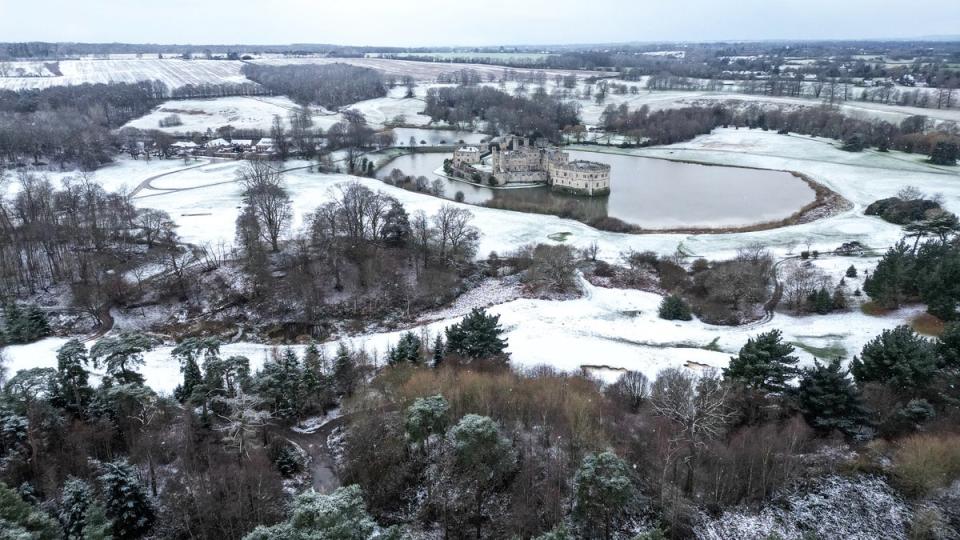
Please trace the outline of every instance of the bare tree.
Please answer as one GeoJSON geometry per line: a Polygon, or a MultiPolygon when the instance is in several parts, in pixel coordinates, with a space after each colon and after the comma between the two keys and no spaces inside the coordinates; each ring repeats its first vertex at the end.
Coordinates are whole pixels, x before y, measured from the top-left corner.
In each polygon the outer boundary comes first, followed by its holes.
{"type": "Polygon", "coordinates": [[[664,477],[672,467],[676,481],[677,474],[675,466],[682,463],[686,466],[687,472],[684,489],[687,494],[693,492],[694,472],[699,454],[709,440],[719,437],[733,417],[733,411],[728,404],[728,390],[715,370],[699,375],[682,368],[669,368],[658,373],[651,392],[651,401],[655,413],[667,419],[673,426],[667,462],[663,470],[664,477]]]}
{"type": "Polygon", "coordinates": [[[292,215],[292,207],[290,198],[283,184],[283,173],[265,161],[255,160],[246,164],[238,173],[238,179],[244,186],[244,204],[252,209],[259,223],[262,238],[269,243],[274,252],[279,251],[279,240],[282,233],[289,225],[292,215]]]}

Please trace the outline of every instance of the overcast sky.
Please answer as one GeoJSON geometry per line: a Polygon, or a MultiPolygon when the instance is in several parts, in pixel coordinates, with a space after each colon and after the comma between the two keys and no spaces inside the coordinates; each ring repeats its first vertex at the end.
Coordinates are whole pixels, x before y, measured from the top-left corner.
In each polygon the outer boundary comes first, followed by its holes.
{"type": "Polygon", "coordinates": [[[407,46],[588,43],[635,41],[683,41],[910,37],[960,34],[960,0],[472,0],[115,0],[0,0],[0,41],[49,41],[226,44],[334,43],[338,44],[407,46]]]}

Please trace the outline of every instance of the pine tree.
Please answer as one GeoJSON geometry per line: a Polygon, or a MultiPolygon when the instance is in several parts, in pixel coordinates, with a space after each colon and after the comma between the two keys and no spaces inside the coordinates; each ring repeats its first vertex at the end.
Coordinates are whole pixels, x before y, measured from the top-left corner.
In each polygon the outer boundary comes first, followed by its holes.
{"type": "Polygon", "coordinates": [[[833,296],[831,302],[833,311],[842,311],[848,308],[847,298],[842,288],[838,288],[834,290],[833,296]]]}
{"type": "Polygon", "coordinates": [[[144,380],[142,375],[134,369],[143,364],[143,354],[153,349],[156,344],[156,340],[138,332],[125,332],[115,337],[104,337],[91,348],[89,355],[96,367],[104,366],[108,375],[121,384],[143,384],[144,380]]]}
{"type": "Polygon", "coordinates": [[[799,386],[796,392],[796,401],[801,412],[812,427],[822,431],[840,430],[848,435],[853,434],[867,422],[867,412],[863,406],[857,389],[848,376],[849,372],[843,369],[839,357],[825,364],[815,361],[814,367],[803,370],[799,386]]]}
{"type": "Polygon", "coordinates": [[[366,510],[361,489],[356,485],[339,488],[330,494],[324,495],[311,490],[297,496],[293,503],[292,514],[287,521],[269,527],[259,526],[243,540],[307,539],[366,540],[377,538],[388,540],[393,537],[381,530],[366,510]]]}
{"type": "Polygon", "coordinates": [[[179,360],[181,372],[183,376],[183,383],[175,392],[175,397],[181,402],[191,401],[206,402],[206,392],[218,389],[220,387],[206,388],[206,380],[201,370],[199,362],[202,356],[204,360],[204,366],[209,368],[208,364],[216,364],[219,359],[219,354],[221,343],[217,338],[190,338],[185,339],[171,351],[171,355],[179,360]]]}
{"type": "Polygon", "coordinates": [[[833,298],[824,286],[819,289],[808,296],[808,308],[809,310],[819,314],[827,314],[831,312],[833,308],[833,298]]]}
{"type": "Polygon", "coordinates": [[[36,341],[42,338],[50,335],[50,328],[48,320],[44,312],[39,309],[36,305],[30,305],[27,309],[25,316],[26,320],[26,324],[28,331],[27,341],[31,342],[36,341]]]}
{"type": "Polygon", "coordinates": [[[946,324],[944,330],[939,337],[936,345],[939,363],[939,368],[955,373],[960,373],[960,321],[946,324]]]}
{"type": "Polygon", "coordinates": [[[23,309],[15,303],[11,302],[4,306],[5,329],[3,333],[5,342],[18,344],[34,342],[50,334],[49,322],[45,314],[36,305],[30,305],[23,309]]]}
{"type": "Polygon", "coordinates": [[[299,360],[293,350],[288,348],[282,353],[266,362],[258,380],[258,387],[261,395],[271,401],[273,405],[273,412],[276,416],[290,420],[297,418],[301,413],[303,405],[303,391],[301,384],[303,373],[299,360]]]}
{"type": "Polygon", "coordinates": [[[886,330],[865,345],[859,358],[855,357],[851,369],[857,383],[877,382],[888,385],[897,392],[910,394],[922,391],[930,384],[937,369],[938,361],[933,343],[920,336],[910,326],[902,325],[892,330],[886,330]]]}
{"type": "Polygon", "coordinates": [[[24,319],[19,307],[16,303],[6,303],[3,310],[5,326],[5,335],[7,342],[15,344],[20,343],[24,343],[24,319]]]}
{"type": "Polygon", "coordinates": [[[419,364],[421,357],[421,351],[422,345],[421,340],[414,332],[407,332],[402,335],[397,344],[388,354],[388,360],[389,364],[394,365],[406,362],[414,364],[419,364]]]}
{"type": "Polygon", "coordinates": [[[69,540],[88,540],[111,538],[110,524],[106,518],[103,508],[98,504],[89,485],[82,480],[71,477],[65,481],[61,501],[59,518],[64,531],[64,539],[69,540]]]}
{"type": "Polygon", "coordinates": [[[86,408],[93,394],[93,390],[88,381],[88,374],[84,366],[88,361],[86,347],[76,339],[71,339],[62,346],[57,352],[57,380],[55,394],[52,401],[75,415],[80,415],[86,408]]]}
{"type": "Polygon", "coordinates": [[[677,320],[688,321],[693,319],[689,307],[683,299],[678,295],[675,294],[665,297],[662,301],[659,307],[658,314],[661,319],[670,320],[677,320]]]}
{"type": "Polygon", "coordinates": [[[906,297],[916,293],[913,277],[914,273],[914,259],[909,247],[902,241],[890,248],[878,264],[872,275],[865,280],[863,290],[876,302],[883,307],[892,309],[899,307],[906,297]]]}
{"type": "Polygon", "coordinates": [[[509,440],[501,435],[499,426],[491,418],[474,414],[467,414],[448,432],[452,453],[449,474],[458,484],[457,495],[462,498],[462,505],[473,510],[472,521],[475,525],[475,538],[482,538],[482,523],[496,517],[489,514],[484,503],[492,496],[494,488],[500,485],[515,471],[517,463],[517,455],[509,440]]]}
{"type": "Polygon", "coordinates": [[[848,278],[856,278],[858,275],[857,269],[854,265],[850,265],[846,271],[845,276],[848,278]]]}
{"type": "Polygon", "coordinates": [[[613,537],[622,524],[626,509],[634,494],[633,484],[629,476],[627,465],[611,451],[587,455],[574,477],[574,503],[572,515],[574,521],[584,538],[600,538],[607,540],[613,537]]]}
{"type": "Polygon", "coordinates": [[[438,333],[435,338],[433,348],[433,367],[436,368],[442,365],[445,353],[445,346],[442,334],[438,333]]]}
{"type": "Polygon", "coordinates": [[[334,380],[337,391],[342,395],[348,396],[352,394],[356,383],[357,372],[354,360],[350,350],[345,344],[341,342],[338,347],[334,364],[334,380]]]}
{"type": "Polygon", "coordinates": [[[449,404],[442,394],[416,399],[406,412],[405,426],[407,438],[414,443],[420,443],[426,440],[432,435],[439,435],[445,432],[448,420],[449,404]]]}
{"type": "Polygon", "coordinates": [[[333,401],[330,379],[323,355],[316,345],[311,343],[306,350],[303,357],[303,377],[301,383],[306,406],[324,409],[333,401]]]}
{"type": "Polygon", "coordinates": [[[0,481],[0,537],[4,540],[59,540],[61,536],[60,528],[55,520],[51,518],[41,510],[27,502],[15,491],[0,481]]]}
{"type": "Polygon", "coordinates": [[[780,330],[775,329],[750,339],[741,349],[737,357],[732,358],[727,368],[722,369],[724,378],[736,380],[749,389],[779,394],[787,390],[787,382],[796,375],[798,358],[791,355],[795,350],[793,346],[782,341],[782,334],[780,330]]]}
{"type": "Polygon", "coordinates": [[[504,331],[499,324],[499,315],[489,315],[482,308],[475,308],[459,323],[446,328],[447,351],[472,360],[484,359],[504,354],[508,342],[501,337],[504,331]]]}
{"type": "Polygon", "coordinates": [[[135,470],[124,460],[118,460],[104,465],[99,479],[102,489],[107,517],[112,521],[113,537],[117,539],[133,539],[143,537],[151,528],[155,519],[155,511],[146,491],[140,483],[135,470]]]}

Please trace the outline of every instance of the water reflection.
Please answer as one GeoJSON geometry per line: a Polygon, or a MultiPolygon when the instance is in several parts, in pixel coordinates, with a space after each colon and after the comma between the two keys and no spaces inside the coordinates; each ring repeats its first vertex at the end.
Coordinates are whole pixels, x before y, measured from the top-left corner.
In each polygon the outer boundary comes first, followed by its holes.
{"type": "Polygon", "coordinates": [[[533,206],[550,209],[552,214],[573,215],[586,220],[611,217],[646,228],[668,228],[740,226],[784,219],[815,199],[815,192],[803,181],[787,172],[694,164],[633,156],[579,151],[570,151],[571,159],[584,159],[611,164],[611,194],[607,197],[581,197],[556,192],[547,187],[520,189],[492,189],[452,180],[435,174],[449,153],[424,153],[402,156],[378,171],[378,177],[384,178],[396,167],[408,175],[442,179],[445,198],[454,199],[462,192],[464,202],[517,209],[533,206]]]}

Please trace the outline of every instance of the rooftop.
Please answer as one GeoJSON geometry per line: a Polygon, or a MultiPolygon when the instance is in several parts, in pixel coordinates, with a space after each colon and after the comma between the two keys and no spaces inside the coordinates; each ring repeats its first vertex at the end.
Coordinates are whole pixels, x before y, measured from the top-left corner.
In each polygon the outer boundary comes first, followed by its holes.
{"type": "Polygon", "coordinates": [[[610,166],[606,164],[583,160],[575,160],[566,164],[567,167],[588,171],[602,171],[609,170],[610,166]]]}

